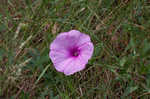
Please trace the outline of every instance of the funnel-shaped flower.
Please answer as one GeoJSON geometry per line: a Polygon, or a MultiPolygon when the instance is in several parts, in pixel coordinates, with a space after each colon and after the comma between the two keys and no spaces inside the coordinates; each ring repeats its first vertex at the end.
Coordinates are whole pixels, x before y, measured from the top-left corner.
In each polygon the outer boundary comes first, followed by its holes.
{"type": "Polygon", "coordinates": [[[94,48],[89,36],[85,34],[78,32],[80,31],[74,30],[70,30],[72,31],[61,33],[56,37],[56,39],[51,43],[50,47],[50,51],[49,56],[53,63],[57,71],[62,72],[66,75],[70,75],[75,73],[76,72],[80,71],[84,69],[86,64],[87,64],[89,59],[91,58],[93,51],[94,48]]]}

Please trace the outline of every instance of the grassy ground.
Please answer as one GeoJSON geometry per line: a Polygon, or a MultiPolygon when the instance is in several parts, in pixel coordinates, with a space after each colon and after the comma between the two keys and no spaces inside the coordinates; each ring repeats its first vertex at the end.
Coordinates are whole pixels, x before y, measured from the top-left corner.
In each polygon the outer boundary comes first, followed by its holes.
{"type": "Polygon", "coordinates": [[[23,99],[150,99],[150,0],[1,0],[0,3],[0,98],[23,99]],[[86,69],[71,76],[65,76],[64,74],[60,73],[55,70],[51,61],[48,56],[49,50],[49,45],[58,33],[71,30],[72,29],[76,29],[81,31],[90,35],[95,48],[95,50],[92,58],[87,65],[86,69]]]}

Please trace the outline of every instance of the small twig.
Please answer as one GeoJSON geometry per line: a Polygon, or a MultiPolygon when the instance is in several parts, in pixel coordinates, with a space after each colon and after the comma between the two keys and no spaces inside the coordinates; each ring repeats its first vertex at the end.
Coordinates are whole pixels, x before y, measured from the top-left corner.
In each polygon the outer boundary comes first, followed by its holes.
{"type": "Polygon", "coordinates": [[[32,37],[32,35],[28,37],[27,40],[22,43],[19,47],[21,50],[25,45],[32,37]]]}
{"type": "Polygon", "coordinates": [[[19,23],[19,24],[15,33],[15,35],[13,39],[15,40],[18,36],[21,28],[26,25],[23,23],[19,23]]]}
{"type": "Polygon", "coordinates": [[[15,33],[14,39],[16,39],[17,38],[20,31],[21,27],[22,24],[20,23],[17,28],[16,32],[15,33]]]}
{"type": "Polygon", "coordinates": [[[79,85],[79,88],[81,96],[83,96],[83,93],[81,87],[79,85]]]}
{"type": "Polygon", "coordinates": [[[16,59],[19,55],[21,52],[23,48],[29,41],[30,39],[31,41],[32,35],[28,37],[26,41],[25,41],[19,46],[19,50],[16,55],[15,58],[16,59]]]}
{"type": "Polygon", "coordinates": [[[134,25],[134,26],[139,28],[143,30],[146,28],[141,25],[129,22],[129,24],[134,25]]]}
{"type": "Polygon", "coordinates": [[[15,99],[18,99],[18,97],[21,92],[25,86],[25,84],[23,84],[17,93],[15,97],[15,99]]]}
{"type": "Polygon", "coordinates": [[[143,96],[146,95],[150,95],[150,92],[145,92],[147,93],[144,93],[141,95],[136,98],[138,99],[143,96]]]}

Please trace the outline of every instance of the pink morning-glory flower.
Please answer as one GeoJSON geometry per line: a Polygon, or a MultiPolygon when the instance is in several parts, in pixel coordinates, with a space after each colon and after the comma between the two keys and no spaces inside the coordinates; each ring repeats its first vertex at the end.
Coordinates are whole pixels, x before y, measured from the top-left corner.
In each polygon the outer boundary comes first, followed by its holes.
{"type": "Polygon", "coordinates": [[[56,38],[51,44],[50,47],[50,51],[49,56],[53,63],[57,71],[62,72],[66,75],[70,75],[75,73],[76,72],[83,70],[88,62],[88,61],[91,57],[93,53],[94,48],[93,44],[90,39],[90,37],[86,34],[80,32],[76,30],[70,30],[72,31],[60,33],[56,38]]]}

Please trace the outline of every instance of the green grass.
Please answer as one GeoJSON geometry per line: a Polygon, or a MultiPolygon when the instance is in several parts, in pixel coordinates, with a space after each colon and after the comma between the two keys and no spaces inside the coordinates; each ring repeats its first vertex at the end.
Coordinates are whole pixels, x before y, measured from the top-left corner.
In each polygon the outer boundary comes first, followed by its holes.
{"type": "Polygon", "coordinates": [[[1,0],[0,3],[0,96],[13,99],[15,98],[22,99],[139,99],[150,99],[150,0],[1,0]],[[92,58],[87,65],[86,69],[71,76],[66,76],[62,73],[57,72],[54,68],[52,63],[48,56],[49,50],[49,46],[53,39],[61,32],[68,31],[72,29],[76,29],[91,36],[91,39],[94,44],[94,53],[92,58]]]}

